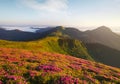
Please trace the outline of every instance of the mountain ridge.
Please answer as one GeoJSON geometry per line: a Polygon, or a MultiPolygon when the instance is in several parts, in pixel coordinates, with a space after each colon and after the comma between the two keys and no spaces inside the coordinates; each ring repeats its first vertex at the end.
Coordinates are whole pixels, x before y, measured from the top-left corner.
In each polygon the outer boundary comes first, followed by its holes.
{"type": "Polygon", "coordinates": [[[92,59],[84,45],[78,40],[73,39],[64,37],[65,38],[61,37],[57,37],[57,36],[55,37],[51,36],[49,37],[43,38],[38,40],[32,41],[22,42],[10,41],[0,40],[0,47],[12,48],[16,49],[16,48],[29,50],[35,52],[41,52],[39,51],[44,52],[54,52],[64,54],[75,56],[79,58],[82,58],[90,60],[94,61],[92,60],[94,59],[92,59]]]}
{"type": "MultiPolygon", "coordinates": [[[[26,43],[22,40],[20,41],[24,43],[20,43],[21,47],[19,45],[19,48],[23,48],[22,47],[27,49],[30,48],[30,50],[33,45],[35,49],[36,47],[39,51],[40,50],[39,48],[43,47],[44,49],[42,50],[46,50],[45,49],[51,52],[56,52],[64,54],[69,54],[75,56],[76,56],[87,59],[91,59],[91,58],[96,61],[97,61],[110,65],[114,66],[119,67],[119,63],[118,61],[115,66],[114,62],[115,60],[110,63],[109,62],[107,63],[107,60],[105,63],[103,60],[101,61],[100,55],[100,52],[98,55],[93,53],[95,53],[96,52],[91,53],[87,52],[88,49],[90,52],[90,48],[87,49],[86,47],[85,44],[92,44],[96,43],[101,44],[101,47],[97,47],[100,49],[103,49],[103,53],[102,51],[101,55],[102,53],[104,57],[106,55],[106,59],[111,60],[113,59],[109,58],[109,54],[106,54],[105,54],[106,49],[109,50],[114,53],[120,53],[119,50],[119,46],[120,36],[111,31],[108,27],[102,26],[96,29],[88,31],[83,32],[75,28],[59,26],[53,28],[49,29],[51,30],[47,29],[46,28],[44,32],[38,31],[36,33],[32,33],[33,37],[33,39],[28,40],[28,38],[27,37],[28,44],[25,44],[26,43]],[[36,43],[40,41],[38,40],[43,40],[42,44],[39,44],[39,45],[38,49],[36,43]],[[44,40],[44,38],[48,38],[46,37],[50,38],[48,40],[44,40]],[[84,49],[83,51],[82,48],[83,46],[81,45],[84,45],[84,49]],[[40,46],[41,45],[47,46],[46,47],[46,48],[42,46],[40,46]],[[85,50],[87,53],[88,54],[83,53],[85,50]],[[57,40],[55,40],[57,38],[61,38],[57,40]],[[96,60],[95,58],[100,58],[96,60]],[[54,39],[50,39],[53,37],[54,39]],[[69,45],[73,45],[72,47],[69,45]],[[106,46],[107,48],[103,47],[106,46]],[[34,37],[35,35],[35,39],[34,37]],[[64,44],[61,44],[62,43],[64,44]],[[30,46],[27,46],[28,45],[30,46]],[[113,50],[114,49],[116,50],[113,50]],[[93,55],[93,58],[92,56],[93,55]],[[85,49],[86,48],[86,50],[85,49]]],[[[15,47],[16,45],[16,43],[14,41],[13,44],[8,42],[9,46],[13,47],[15,43],[15,47]]],[[[119,59],[119,54],[116,54],[115,59],[119,59]]],[[[92,51],[95,51],[96,49],[97,48],[92,48],[92,51]]],[[[6,45],[8,44],[3,44],[1,40],[1,45],[6,45]]],[[[111,57],[114,57],[114,54],[111,54],[111,57]]],[[[22,31],[14,31],[17,32],[24,32],[22,31]]],[[[0,36],[4,36],[2,35],[0,35],[0,36]]],[[[18,47],[17,45],[16,49],[18,47]]],[[[17,39],[19,39],[18,37],[17,39]]]]}

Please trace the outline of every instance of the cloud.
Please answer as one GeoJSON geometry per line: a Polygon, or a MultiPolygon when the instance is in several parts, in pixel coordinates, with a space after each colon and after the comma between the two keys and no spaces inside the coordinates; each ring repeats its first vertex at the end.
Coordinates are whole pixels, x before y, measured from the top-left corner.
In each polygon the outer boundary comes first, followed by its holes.
{"type": "Polygon", "coordinates": [[[53,12],[57,12],[65,10],[68,8],[67,4],[68,0],[42,0],[41,2],[38,0],[21,0],[24,5],[28,7],[36,10],[38,10],[42,11],[40,10],[44,11],[53,12]]]}

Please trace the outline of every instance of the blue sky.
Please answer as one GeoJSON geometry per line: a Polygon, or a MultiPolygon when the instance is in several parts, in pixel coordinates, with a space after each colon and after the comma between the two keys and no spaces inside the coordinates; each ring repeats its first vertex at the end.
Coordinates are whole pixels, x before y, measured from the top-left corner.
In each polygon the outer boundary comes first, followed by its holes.
{"type": "Polygon", "coordinates": [[[120,18],[120,0],[0,0],[0,24],[13,24],[11,25],[21,24],[40,25],[55,25],[74,26],[78,26],[76,27],[83,26],[99,26],[103,25],[110,26],[119,26],[120,18]]]}

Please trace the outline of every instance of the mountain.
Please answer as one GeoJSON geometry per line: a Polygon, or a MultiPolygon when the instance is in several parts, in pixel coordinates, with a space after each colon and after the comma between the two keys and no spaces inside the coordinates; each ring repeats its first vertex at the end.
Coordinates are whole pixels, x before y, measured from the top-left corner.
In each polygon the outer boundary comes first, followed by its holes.
{"type": "Polygon", "coordinates": [[[120,69],[112,67],[98,63],[82,59],[78,58],[80,59],[71,56],[54,53],[44,52],[40,52],[36,53],[26,50],[22,49],[4,48],[0,48],[0,83],[3,84],[119,84],[120,82],[120,69]]]}
{"type": "MultiPolygon", "coordinates": [[[[86,38],[86,37],[91,31],[82,32],[77,29],[73,28],[66,28],[61,26],[57,26],[50,29],[48,28],[34,32],[26,32],[18,30],[8,30],[0,29],[0,39],[4,39],[0,41],[0,84],[119,84],[120,82],[120,69],[118,68],[114,68],[119,66],[119,55],[120,51],[104,45],[102,44],[97,44],[95,40],[91,42],[90,39],[86,38]],[[108,66],[109,65],[116,66],[114,67],[108,66]],[[101,62],[104,63],[104,64],[99,63],[101,62]],[[105,64],[109,64],[107,65],[103,65],[105,64]]],[[[110,30],[105,28],[99,28],[95,30],[92,30],[93,33],[100,31],[101,32],[114,33],[110,30]]],[[[96,38],[92,38],[91,40],[95,39],[96,38]]]]}
{"type": "Polygon", "coordinates": [[[80,39],[86,43],[97,43],[102,44],[109,47],[119,50],[120,50],[120,44],[119,46],[120,40],[120,36],[117,34],[111,31],[108,27],[102,26],[94,30],[83,32],[85,33],[81,36],[82,38],[80,39]]]}
{"type": "Polygon", "coordinates": [[[78,38],[80,38],[83,33],[84,32],[82,32],[79,30],[75,28],[69,27],[67,27],[59,26],[55,28],[54,33],[57,32],[62,33],[60,34],[71,38],[81,40],[78,38]]]}
{"type": "Polygon", "coordinates": [[[39,32],[37,30],[36,33],[32,32],[27,32],[16,29],[14,30],[8,30],[1,28],[0,29],[0,39],[4,40],[17,41],[27,41],[40,39],[47,36],[51,31],[53,29],[46,29],[45,27],[44,32],[42,28],[42,30],[40,28],[39,32]],[[41,33],[40,31],[41,30],[41,33]]]}
{"type": "MultiPolygon", "coordinates": [[[[0,36],[4,36],[3,37],[3,39],[7,40],[18,41],[30,41],[28,42],[16,42],[0,41],[1,45],[0,45],[1,47],[5,46],[11,48],[17,48],[30,50],[37,51],[44,51],[53,52],[75,56],[79,58],[85,58],[83,59],[93,60],[109,65],[117,67],[119,67],[119,58],[120,54],[119,48],[120,36],[111,31],[108,27],[102,26],[96,29],[83,32],[75,28],[69,27],[58,26],[56,27],[44,28],[42,31],[42,28],[38,30],[34,33],[30,32],[26,32],[18,30],[8,30],[0,29],[5,32],[7,33],[0,33],[0,36]],[[7,35],[8,38],[4,38],[7,35]],[[10,35],[12,34],[13,36],[10,35]],[[99,51],[100,49],[100,53],[99,51]]],[[[1,40],[1,37],[0,38],[1,40]]]]}
{"type": "MultiPolygon", "coordinates": [[[[77,39],[83,42],[83,46],[84,44],[87,46],[85,46],[89,52],[90,56],[96,61],[109,65],[117,67],[120,67],[119,64],[120,66],[119,58],[120,60],[120,52],[119,48],[120,36],[110,30],[108,27],[102,26],[96,29],[89,31],[91,30],[83,32],[82,32],[77,29],[73,28],[65,28],[61,26],[60,26],[56,28],[56,32],[55,29],[53,33],[52,31],[52,35],[55,36],[55,35],[59,36],[62,36],[74,39],[77,39]]],[[[69,52],[71,50],[70,48],[69,52]]]]}
{"type": "Polygon", "coordinates": [[[120,40],[120,36],[117,34],[111,31],[110,28],[109,28],[105,26],[101,26],[101,27],[96,28],[98,29],[90,30],[83,32],[75,28],[66,27],[62,32],[63,34],[67,35],[72,38],[75,39],[77,39],[84,42],[85,43],[97,43],[110,47],[115,49],[120,50],[120,44],[119,46],[120,40]]]}
{"type": "Polygon", "coordinates": [[[120,32],[116,32],[117,33],[120,37],[120,32]]]}
{"type": "Polygon", "coordinates": [[[87,50],[88,48],[89,53],[92,57],[93,58],[95,59],[93,60],[97,60],[95,61],[100,62],[111,66],[118,67],[120,68],[120,51],[106,46],[96,43],[88,43],[87,45],[86,43],[87,50]]]}
{"type": "MultiPolygon", "coordinates": [[[[1,32],[3,33],[0,33],[4,40],[3,40],[0,41],[0,45],[1,47],[18,48],[32,50],[36,52],[42,51],[47,52],[45,51],[51,52],[55,52],[63,54],[66,54],[78,57],[78,58],[82,58],[90,60],[93,60],[90,55],[89,55],[87,50],[82,43],[78,40],[73,39],[71,38],[65,37],[65,36],[61,34],[61,37],[60,35],[61,31],[65,29],[62,29],[62,28],[58,26],[59,27],[51,28],[44,28],[43,30],[41,29],[37,30],[36,33],[20,31],[21,30],[7,30],[1,29],[1,32]],[[8,40],[13,40],[11,41],[3,41],[7,39],[8,40]],[[14,42],[16,41],[22,41],[20,42],[14,42]],[[28,42],[23,42],[23,41],[27,41],[28,42]],[[6,37],[8,38],[5,38],[6,37]]],[[[0,39],[2,39],[1,37],[0,39]]]]}
{"type": "Polygon", "coordinates": [[[10,30],[0,29],[0,39],[8,40],[12,40],[17,41],[15,40],[19,41],[23,40],[27,40],[35,38],[35,37],[34,33],[21,31],[19,30],[10,30]]]}
{"type": "Polygon", "coordinates": [[[97,43],[102,44],[109,47],[119,50],[120,50],[120,44],[119,46],[120,40],[120,36],[117,34],[111,31],[108,27],[102,26],[98,28],[93,30],[89,30],[84,32],[79,31],[78,29],[74,28],[67,27],[57,26],[57,27],[41,28],[34,33],[32,32],[26,32],[18,30],[6,30],[1,28],[0,31],[0,39],[6,40],[17,41],[27,41],[40,39],[46,37],[50,35],[55,36],[57,35],[55,34],[60,34],[58,35],[59,37],[61,33],[61,36],[65,36],[75,39],[77,39],[84,42],[85,43],[97,43]]]}

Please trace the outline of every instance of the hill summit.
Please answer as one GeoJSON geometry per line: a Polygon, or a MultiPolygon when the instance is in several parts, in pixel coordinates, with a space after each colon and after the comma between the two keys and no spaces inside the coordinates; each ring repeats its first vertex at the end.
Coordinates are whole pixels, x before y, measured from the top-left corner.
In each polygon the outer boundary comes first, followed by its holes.
{"type": "Polygon", "coordinates": [[[105,26],[101,26],[96,29],[92,31],[96,31],[97,33],[97,31],[100,32],[112,32],[110,28],[105,26]]]}

